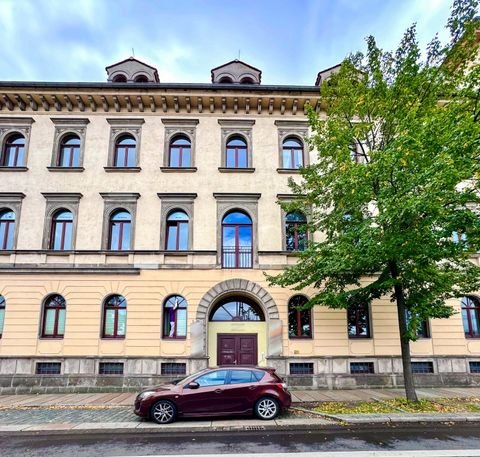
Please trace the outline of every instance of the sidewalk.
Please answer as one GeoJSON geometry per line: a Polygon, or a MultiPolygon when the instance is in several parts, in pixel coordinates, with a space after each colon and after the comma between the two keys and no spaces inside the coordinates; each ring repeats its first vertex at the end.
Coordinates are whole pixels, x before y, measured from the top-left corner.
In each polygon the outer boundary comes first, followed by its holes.
{"type": "MultiPolygon", "coordinates": [[[[94,433],[98,432],[121,433],[142,433],[155,431],[161,433],[181,432],[236,431],[279,430],[305,430],[322,427],[387,423],[446,422],[480,422],[480,413],[462,413],[434,414],[416,413],[409,414],[399,413],[381,414],[333,415],[307,414],[302,412],[302,402],[384,400],[402,397],[404,393],[403,389],[360,389],[358,390],[321,390],[311,391],[299,390],[291,392],[294,402],[291,414],[284,415],[272,421],[263,421],[248,418],[236,419],[186,419],[167,425],[159,425],[139,419],[133,413],[133,401],[136,394],[128,393],[54,394],[22,395],[8,395],[0,396],[0,433],[37,433],[49,434],[68,433],[94,433]]],[[[480,397],[480,388],[418,388],[417,392],[420,398],[459,398],[480,397]]]]}

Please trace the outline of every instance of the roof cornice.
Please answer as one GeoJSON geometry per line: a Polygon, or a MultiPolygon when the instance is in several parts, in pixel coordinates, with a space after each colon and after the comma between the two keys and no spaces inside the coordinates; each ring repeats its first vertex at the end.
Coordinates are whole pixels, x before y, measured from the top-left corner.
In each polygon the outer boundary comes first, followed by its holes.
{"type": "Polygon", "coordinates": [[[0,115],[31,114],[35,112],[66,113],[76,114],[97,112],[152,113],[156,112],[168,114],[215,113],[257,115],[302,115],[310,104],[319,112],[320,107],[318,86],[275,86],[223,84],[201,84],[133,83],[120,84],[114,83],[68,83],[10,82],[0,81],[0,115]]]}

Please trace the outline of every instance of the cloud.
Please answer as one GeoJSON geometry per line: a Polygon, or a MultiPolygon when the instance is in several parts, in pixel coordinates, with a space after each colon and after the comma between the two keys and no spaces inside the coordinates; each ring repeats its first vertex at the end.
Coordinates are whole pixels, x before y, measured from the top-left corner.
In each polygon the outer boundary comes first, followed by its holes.
{"type": "Polygon", "coordinates": [[[319,70],[337,63],[352,51],[364,48],[363,37],[374,33],[382,47],[390,49],[396,47],[406,27],[417,20],[421,43],[426,43],[445,22],[448,15],[449,0],[418,1],[370,0],[338,0],[334,2],[314,0],[244,0],[240,2],[175,0],[170,1],[128,0],[0,0],[0,80],[106,81],[105,66],[130,56],[134,47],[136,57],[158,68],[162,82],[209,82],[210,69],[237,57],[240,48],[242,59],[263,70],[263,82],[269,84],[312,84],[319,70]]]}

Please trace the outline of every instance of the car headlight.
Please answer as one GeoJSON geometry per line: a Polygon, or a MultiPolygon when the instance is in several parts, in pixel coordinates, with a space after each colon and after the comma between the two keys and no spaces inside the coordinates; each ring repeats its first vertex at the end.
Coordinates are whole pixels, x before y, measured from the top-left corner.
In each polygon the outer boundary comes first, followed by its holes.
{"type": "Polygon", "coordinates": [[[142,401],[144,400],[155,393],[154,391],[143,391],[145,392],[141,392],[137,397],[138,400],[142,401]]]}

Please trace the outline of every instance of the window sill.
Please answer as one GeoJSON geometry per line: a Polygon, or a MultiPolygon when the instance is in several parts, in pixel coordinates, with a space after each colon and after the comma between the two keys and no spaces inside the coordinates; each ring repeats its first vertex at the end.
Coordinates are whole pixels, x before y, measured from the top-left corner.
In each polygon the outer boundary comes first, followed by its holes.
{"type": "Polygon", "coordinates": [[[166,336],[162,337],[162,340],[171,341],[185,341],[186,339],[186,337],[164,337],[166,336]]]}
{"type": "Polygon", "coordinates": [[[58,255],[67,256],[72,254],[73,252],[73,250],[56,250],[50,249],[46,251],[47,256],[48,255],[58,255]]]}
{"type": "Polygon", "coordinates": [[[46,168],[49,170],[47,171],[54,172],[82,172],[85,170],[84,167],[70,167],[54,166],[50,166],[46,168]]]}
{"type": "Polygon", "coordinates": [[[125,336],[102,336],[101,339],[104,340],[110,340],[108,341],[115,340],[125,340],[125,336]]]}
{"type": "Polygon", "coordinates": [[[374,339],[370,336],[349,336],[348,339],[351,340],[371,340],[374,339]]]}
{"type": "Polygon", "coordinates": [[[314,338],[311,336],[289,336],[289,339],[292,340],[311,340],[314,338]]]}
{"type": "Polygon", "coordinates": [[[105,167],[104,168],[105,172],[109,173],[112,172],[122,172],[126,173],[139,172],[141,171],[141,167],[121,167],[107,166],[105,167]]]}
{"type": "Polygon", "coordinates": [[[14,167],[8,166],[0,166],[0,173],[1,171],[10,172],[23,172],[28,171],[28,167],[24,166],[18,166],[14,167]]]}
{"type": "Polygon", "coordinates": [[[300,169],[279,168],[278,168],[277,169],[276,171],[281,174],[300,174],[300,169]]]}
{"type": "Polygon", "coordinates": [[[480,335],[467,335],[466,333],[465,338],[468,339],[480,339],[480,335]]]}
{"type": "Polygon", "coordinates": [[[42,341],[43,339],[48,340],[53,340],[51,339],[58,340],[63,340],[64,338],[64,336],[53,336],[43,335],[39,337],[42,341]]]}
{"type": "Polygon", "coordinates": [[[182,173],[190,173],[197,172],[198,168],[196,167],[160,167],[161,172],[172,173],[177,173],[175,172],[182,173]]]}
{"type": "Polygon", "coordinates": [[[223,167],[219,167],[218,170],[219,172],[224,173],[253,173],[255,172],[255,168],[237,168],[223,167]]]}

